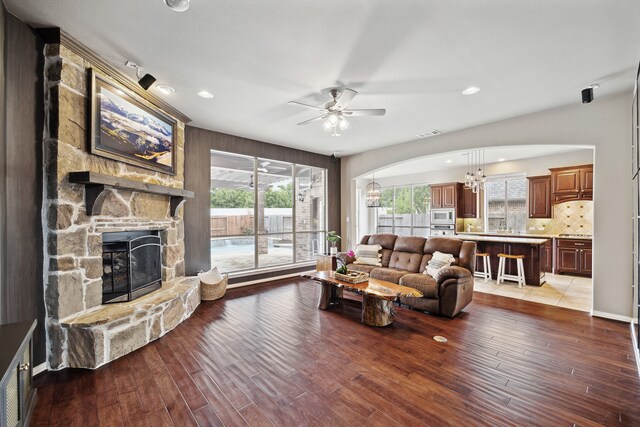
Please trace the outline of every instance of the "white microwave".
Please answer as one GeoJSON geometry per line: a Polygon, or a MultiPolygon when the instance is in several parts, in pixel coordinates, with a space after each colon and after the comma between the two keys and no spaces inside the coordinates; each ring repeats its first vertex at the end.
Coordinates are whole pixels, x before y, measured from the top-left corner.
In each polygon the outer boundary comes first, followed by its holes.
{"type": "Polygon", "coordinates": [[[431,209],[430,214],[431,212],[431,225],[443,224],[448,225],[455,224],[455,209],[451,208],[445,209],[431,209]]]}

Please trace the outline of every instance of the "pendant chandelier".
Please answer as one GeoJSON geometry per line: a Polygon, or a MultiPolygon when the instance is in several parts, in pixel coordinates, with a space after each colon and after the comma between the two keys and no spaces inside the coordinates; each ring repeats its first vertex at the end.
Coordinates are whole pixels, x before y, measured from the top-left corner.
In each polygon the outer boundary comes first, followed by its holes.
{"type": "Polygon", "coordinates": [[[381,186],[375,182],[375,176],[373,173],[371,183],[368,184],[366,190],[367,191],[366,195],[366,199],[367,207],[371,208],[375,208],[380,207],[381,203],[381,186]]]}
{"type": "Polygon", "coordinates": [[[484,190],[487,178],[484,172],[484,150],[475,150],[467,152],[467,171],[465,174],[465,178],[464,182],[465,188],[470,188],[473,193],[478,193],[479,190],[484,190]]]}

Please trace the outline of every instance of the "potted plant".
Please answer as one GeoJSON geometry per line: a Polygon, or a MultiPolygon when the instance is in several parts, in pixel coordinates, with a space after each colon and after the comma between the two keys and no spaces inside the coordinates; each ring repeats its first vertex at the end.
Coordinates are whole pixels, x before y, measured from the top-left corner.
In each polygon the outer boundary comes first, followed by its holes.
{"type": "Polygon", "coordinates": [[[331,245],[330,251],[330,255],[336,255],[337,253],[337,243],[341,240],[341,236],[339,235],[334,231],[329,231],[327,235],[326,239],[331,245]]]}

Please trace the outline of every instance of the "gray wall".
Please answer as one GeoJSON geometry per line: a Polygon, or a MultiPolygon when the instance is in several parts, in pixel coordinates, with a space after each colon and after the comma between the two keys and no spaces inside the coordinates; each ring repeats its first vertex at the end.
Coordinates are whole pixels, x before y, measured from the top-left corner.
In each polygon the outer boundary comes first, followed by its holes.
{"type": "Polygon", "coordinates": [[[591,146],[595,148],[594,165],[594,265],[593,269],[594,285],[593,306],[594,314],[628,320],[632,312],[631,273],[631,166],[631,92],[615,96],[597,99],[590,104],[581,104],[577,101],[571,105],[472,128],[423,140],[419,140],[354,155],[342,159],[342,202],[343,210],[342,225],[349,248],[357,239],[354,220],[356,179],[386,166],[428,155],[475,148],[526,145],[558,145],[591,146]]]}
{"type": "Polygon", "coordinates": [[[43,250],[41,216],[42,182],[43,88],[43,45],[32,29],[4,10],[0,20],[3,24],[2,59],[0,90],[3,94],[0,104],[0,190],[0,324],[32,320],[38,317],[39,324],[34,336],[35,363],[40,364],[45,358],[44,313],[42,271],[43,250]]]}
{"type": "MultiPolygon", "coordinates": [[[[185,230],[185,252],[186,274],[191,275],[210,268],[210,239],[209,235],[210,199],[210,150],[216,150],[295,163],[327,169],[328,191],[327,205],[328,213],[328,230],[335,230],[340,234],[341,175],[340,160],[332,161],[330,157],[310,152],[220,133],[190,126],[185,126],[185,188],[195,192],[195,198],[187,201],[184,208],[185,230]]],[[[294,269],[277,271],[278,275],[296,272],[294,269]]],[[[268,274],[250,278],[250,280],[268,277],[268,274]]]]}

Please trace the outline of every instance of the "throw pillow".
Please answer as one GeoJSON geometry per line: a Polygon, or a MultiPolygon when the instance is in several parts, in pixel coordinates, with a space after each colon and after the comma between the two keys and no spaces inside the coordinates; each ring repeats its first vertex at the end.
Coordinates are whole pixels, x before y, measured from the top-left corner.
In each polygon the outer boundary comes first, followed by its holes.
{"type": "Polygon", "coordinates": [[[442,253],[437,251],[433,253],[432,258],[428,263],[424,274],[428,274],[433,277],[436,277],[439,270],[445,267],[449,266],[453,263],[455,259],[453,255],[451,254],[442,253]]]}
{"type": "Polygon", "coordinates": [[[356,260],[353,264],[367,265],[371,265],[380,267],[382,266],[381,261],[382,256],[380,252],[382,248],[380,245],[370,245],[358,244],[355,248],[355,254],[356,260]]]}

